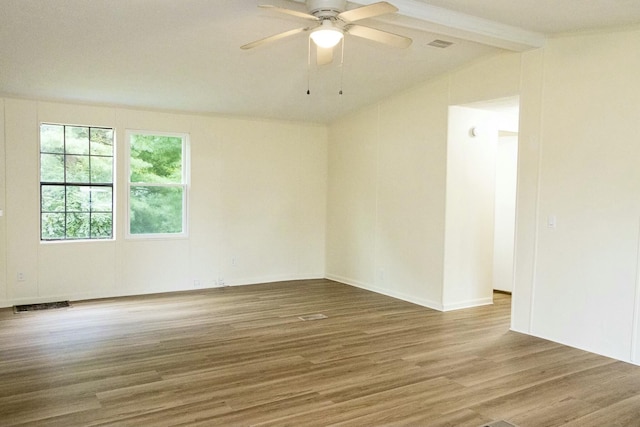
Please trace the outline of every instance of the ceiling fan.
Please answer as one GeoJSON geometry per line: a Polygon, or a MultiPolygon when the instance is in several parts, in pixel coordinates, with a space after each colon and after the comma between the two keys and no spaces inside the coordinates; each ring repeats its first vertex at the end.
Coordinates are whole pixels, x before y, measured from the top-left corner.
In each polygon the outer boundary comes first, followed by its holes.
{"type": "Polygon", "coordinates": [[[333,60],[333,48],[343,39],[344,33],[400,48],[407,48],[412,42],[411,38],[354,23],[361,20],[399,11],[396,7],[389,3],[384,1],[348,10],[346,8],[347,0],[306,0],[307,13],[266,4],[259,5],[259,7],[301,18],[315,22],[311,26],[294,29],[243,45],[240,49],[249,49],[304,32],[310,32],[310,37],[316,45],[317,56],[316,61],[318,65],[330,64],[333,60]]]}

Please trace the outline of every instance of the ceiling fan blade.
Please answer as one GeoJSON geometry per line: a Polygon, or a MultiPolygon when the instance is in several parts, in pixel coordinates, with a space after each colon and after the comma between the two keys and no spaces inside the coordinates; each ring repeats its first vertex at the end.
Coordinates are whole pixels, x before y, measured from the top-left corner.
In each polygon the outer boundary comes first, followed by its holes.
{"type": "Polygon", "coordinates": [[[334,61],[333,60],[333,48],[322,48],[318,46],[316,46],[317,60],[317,66],[329,64],[334,61]]]}
{"type": "Polygon", "coordinates": [[[396,7],[389,3],[384,1],[365,6],[364,6],[346,11],[339,14],[337,18],[350,22],[356,21],[381,15],[389,13],[394,13],[398,11],[396,7]]]}
{"type": "Polygon", "coordinates": [[[411,45],[412,39],[407,37],[392,33],[372,28],[359,25],[350,25],[345,29],[349,34],[399,48],[406,48],[411,45]]]}
{"type": "Polygon", "coordinates": [[[241,46],[241,49],[245,50],[253,48],[261,45],[279,40],[308,30],[310,28],[306,27],[307,28],[300,28],[291,30],[281,33],[264,38],[241,46]]]}
{"type": "Polygon", "coordinates": [[[320,19],[310,14],[289,9],[277,7],[272,5],[265,4],[261,4],[257,7],[263,8],[270,9],[280,13],[282,13],[294,16],[305,19],[308,19],[316,21],[320,19]]]}

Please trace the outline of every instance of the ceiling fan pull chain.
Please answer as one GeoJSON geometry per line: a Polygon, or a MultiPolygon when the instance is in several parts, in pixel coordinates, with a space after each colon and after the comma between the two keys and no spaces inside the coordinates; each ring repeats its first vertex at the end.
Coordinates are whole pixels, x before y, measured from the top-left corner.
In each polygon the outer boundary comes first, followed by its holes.
{"type": "Polygon", "coordinates": [[[307,74],[307,95],[310,95],[310,80],[311,56],[311,39],[312,38],[308,37],[308,53],[307,74]]]}
{"type": "Polygon", "coordinates": [[[342,96],[343,92],[343,84],[344,64],[344,56],[345,40],[343,37],[342,41],[341,52],[340,77],[340,86],[339,95],[342,96]]]}

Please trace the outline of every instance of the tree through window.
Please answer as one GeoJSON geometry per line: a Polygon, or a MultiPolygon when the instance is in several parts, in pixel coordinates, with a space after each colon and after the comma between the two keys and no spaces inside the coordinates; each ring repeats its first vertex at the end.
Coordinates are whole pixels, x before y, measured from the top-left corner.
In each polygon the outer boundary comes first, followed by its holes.
{"type": "Polygon", "coordinates": [[[113,129],[109,128],[52,124],[41,124],[40,129],[40,164],[41,240],[111,239],[113,235],[113,150],[114,134],[113,129]]]}
{"type": "Polygon", "coordinates": [[[134,131],[129,131],[127,135],[128,145],[128,170],[129,224],[128,235],[133,236],[149,237],[168,236],[181,236],[186,235],[187,172],[187,135],[134,131]]]}

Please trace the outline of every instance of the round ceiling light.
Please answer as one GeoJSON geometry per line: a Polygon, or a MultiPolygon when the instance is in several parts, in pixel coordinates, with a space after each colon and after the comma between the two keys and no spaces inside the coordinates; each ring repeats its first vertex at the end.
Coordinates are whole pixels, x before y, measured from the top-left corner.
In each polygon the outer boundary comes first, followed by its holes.
{"type": "Polygon", "coordinates": [[[317,27],[317,29],[313,30],[310,36],[316,45],[323,48],[331,48],[335,46],[342,40],[343,36],[343,32],[339,29],[333,26],[330,20],[324,20],[321,26],[317,27]]]}

